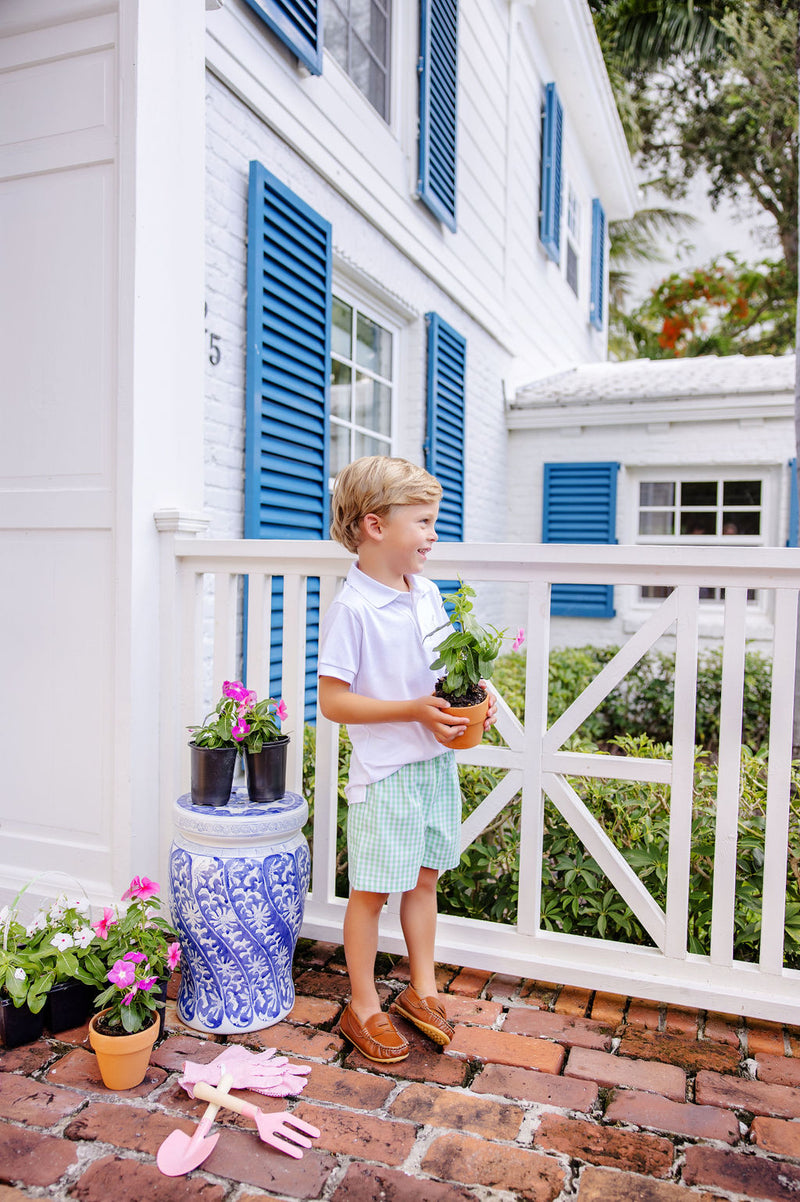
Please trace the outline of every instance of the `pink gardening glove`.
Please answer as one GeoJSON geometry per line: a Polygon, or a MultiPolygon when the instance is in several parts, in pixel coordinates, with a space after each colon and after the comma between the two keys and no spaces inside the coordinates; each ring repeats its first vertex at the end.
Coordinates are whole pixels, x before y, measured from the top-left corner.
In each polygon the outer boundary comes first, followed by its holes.
{"type": "Polygon", "coordinates": [[[273,1097],[295,1096],[300,1093],[306,1084],[310,1066],[291,1065],[285,1057],[277,1057],[274,1049],[268,1049],[260,1053],[252,1052],[239,1044],[227,1048],[212,1061],[204,1065],[189,1061],[185,1062],[183,1076],[179,1082],[190,1095],[194,1096],[193,1086],[201,1081],[216,1086],[225,1072],[233,1076],[232,1089],[248,1089],[273,1097]]]}

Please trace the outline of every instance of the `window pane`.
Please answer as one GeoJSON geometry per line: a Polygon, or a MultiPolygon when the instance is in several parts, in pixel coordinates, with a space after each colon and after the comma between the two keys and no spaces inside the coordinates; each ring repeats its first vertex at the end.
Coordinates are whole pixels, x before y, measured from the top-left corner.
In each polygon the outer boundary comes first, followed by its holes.
{"type": "Polygon", "coordinates": [[[378,64],[365,45],[355,33],[351,33],[350,62],[350,75],[355,83],[383,118],[387,117],[386,92],[386,78],[384,69],[378,64]]]}
{"type": "Polygon", "coordinates": [[[348,429],[332,421],[330,425],[330,444],[329,467],[331,475],[335,475],[350,462],[350,434],[348,429]]]}
{"type": "Polygon", "coordinates": [[[391,334],[376,323],[363,315],[358,313],[357,324],[356,360],[359,365],[387,378],[391,375],[391,334]]]}
{"type": "Polygon", "coordinates": [[[717,481],[699,482],[688,482],[684,481],[681,486],[681,505],[686,506],[704,506],[717,504],[717,481]]]}
{"type": "Polygon", "coordinates": [[[364,426],[377,433],[389,436],[391,431],[391,392],[388,387],[358,372],[355,393],[355,424],[364,426]]]}
{"type": "Polygon", "coordinates": [[[386,34],[387,24],[386,17],[382,11],[383,7],[372,0],[350,0],[350,18],[352,26],[363,40],[371,49],[381,63],[385,63],[386,57],[386,34]]]}
{"type": "Polygon", "coordinates": [[[644,511],[639,514],[639,535],[674,535],[674,515],[673,511],[652,512],[644,511]]]}
{"type": "Polygon", "coordinates": [[[578,295],[578,259],[571,243],[567,241],[566,275],[567,283],[576,295],[578,295]]]}
{"type": "Polygon", "coordinates": [[[352,369],[348,366],[341,363],[335,359],[331,359],[331,387],[330,391],[332,415],[351,420],[351,389],[352,369]]]}
{"type": "Polygon", "coordinates": [[[354,458],[359,458],[363,456],[380,455],[388,455],[390,451],[388,442],[361,433],[356,431],[354,435],[354,458]]]}
{"type": "Polygon", "coordinates": [[[352,358],[352,308],[336,297],[332,297],[332,317],[331,348],[333,352],[347,358],[352,358]]]}
{"type": "Polygon", "coordinates": [[[740,535],[760,535],[760,513],[749,511],[739,512],[726,510],[723,514],[723,523],[722,532],[723,536],[740,535]]]}
{"type": "Polygon", "coordinates": [[[348,70],[347,47],[347,24],[346,19],[335,0],[328,0],[325,11],[324,22],[324,36],[325,46],[344,70],[348,70]]]}
{"type": "Polygon", "coordinates": [[[723,502],[725,506],[761,506],[761,481],[726,481],[723,485],[723,502]]]}
{"type": "Polygon", "coordinates": [[[642,586],[641,591],[641,595],[642,599],[662,599],[668,597],[674,589],[670,586],[642,586]]]}
{"type": "Polygon", "coordinates": [[[688,536],[707,536],[716,534],[716,511],[683,514],[681,520],[681,534],[688,536]]]}
{"type": "Polygon", "coordinates": [[[671,482],[641,482],[640,487],[640,506],[666,506],[675,504],[675,485],[671,482]]]}

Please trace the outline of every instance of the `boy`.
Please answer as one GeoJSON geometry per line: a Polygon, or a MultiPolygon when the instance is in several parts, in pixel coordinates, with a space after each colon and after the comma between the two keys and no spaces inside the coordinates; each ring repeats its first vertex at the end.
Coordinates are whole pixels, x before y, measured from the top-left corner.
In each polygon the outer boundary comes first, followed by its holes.
{"type": "MultiPolygon", "coordinates": [[[[359,557],[322,623],[319,658],[319,701],[324,717],[347,726],[353,747],[347,791],[350,894],[344,922],[344,946],[352,996],[340,1019],[340,1030],[366,1058],[389,1064],[407,1057],[410,1047],[380,1006],[374,978],[380,912],[390,893],[401,892],[400,918],[408,952],[411,984],[399,995],[394,1008],[438,1044],[447,1045],[454,1034],[437,993],[434,964],[438,872],[458,865],[461,799],[454,753],[447,744],[466,729],[462,719],[447,714],[448,702],[432,695],[437,674],[430,669],[447,618],[436,586],[420,575],[437,538],[435,526],[442,489],[434,477],[406,460],[377,456],[358,459],[338,473],[333,494],[331,535],[359,557]]],[[[496,706],[491,702],[486,728],[494,721],[496,706]]]]}

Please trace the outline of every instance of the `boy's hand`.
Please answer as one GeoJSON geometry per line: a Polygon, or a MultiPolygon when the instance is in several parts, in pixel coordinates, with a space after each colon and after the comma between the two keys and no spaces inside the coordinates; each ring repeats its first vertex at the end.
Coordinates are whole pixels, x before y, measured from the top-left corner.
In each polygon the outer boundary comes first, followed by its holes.
{"type": "Polygon", "coordinates": [[[436,740],[446,746],[456,737],[464,732],[467,728],[463,718],[453,715],[448,715],[447,711],[450,707],[450,703],[444,699],[433,695],[429,695],[419,698],[411,703],[414,709],[414,716],[413,720],[418,721],[430,731],[436,740]]]}

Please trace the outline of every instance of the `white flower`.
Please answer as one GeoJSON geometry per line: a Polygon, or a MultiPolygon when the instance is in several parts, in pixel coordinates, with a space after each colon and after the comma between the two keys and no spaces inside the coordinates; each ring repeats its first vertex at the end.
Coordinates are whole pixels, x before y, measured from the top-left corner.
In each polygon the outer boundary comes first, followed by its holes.
{"type": "Polygon", "coordinates": [[[50,943],[58,949],[63,951],[70,947],[74,946],[74,941],[71,935],[65,932],[57,932],[52,938],[50,943]]]}
{"type": "Polygon", "coordinates": [[[20,966],[14,970],[14,979],[18,981],[26,981],[26,973],[20,966]]]}
{"type": "Polygon", "coordinates": [[[90,910],[90,904],[87,898],[82,898],[75,901],[73,909],[74,908],[77,913],[84,915],[88,914],[90,910]]]}
{"type": "Polygon", "coordinates": [[[59,922],[64,916],[66,912],[66,899],[63,895],[50,907],[49,914],[49,918],[55,922],[59,922]]]}
{"type": "Polygon", "coordinates": [[[46,929],[48,922],[46,911],[39,911],[34,917],[26,928],[26,933],[29,937],[42,930],[46,929]]]}
{"type": "Polygon", "coordinates": [[[75,945],[81,948],[87,947],[95,937],[95,931],[89,926],[84,926],[76,931],[74,935],[74,941],[75,945]]]}

